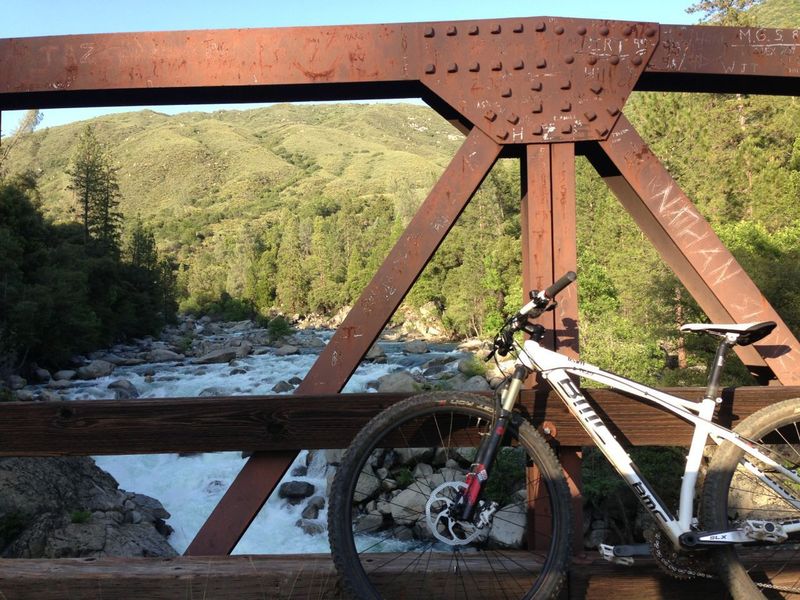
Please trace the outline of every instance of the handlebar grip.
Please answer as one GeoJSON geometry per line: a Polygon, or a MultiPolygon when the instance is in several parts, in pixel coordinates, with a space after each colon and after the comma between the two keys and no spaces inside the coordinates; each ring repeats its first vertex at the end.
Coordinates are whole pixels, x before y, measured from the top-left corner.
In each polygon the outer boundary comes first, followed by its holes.
{"type": "Polygon", "coordinates": [[[543,293],[548,299],[552,299],[566,287],[576,280],[577,276],[575,272],[569,271],[550,286],[543,291],[543,293]]]}

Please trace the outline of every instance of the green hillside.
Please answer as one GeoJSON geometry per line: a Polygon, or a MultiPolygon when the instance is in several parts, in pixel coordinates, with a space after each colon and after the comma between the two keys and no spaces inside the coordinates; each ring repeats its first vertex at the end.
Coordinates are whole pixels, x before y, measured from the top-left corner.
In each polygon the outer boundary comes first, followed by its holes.
{"type": "MultiPolygon", "coordinates": [[[[160,242],[173,247],[192,240],[198,234],[208,234],[220,221],[263,217],[280,206],[312,197],[338,198],[344,195],[367,198],[383,195],[392,200],[403,194],[419,202],[450,159],[462,136],[428,109],[406,104],[390,105],[279,105],[259,110],[185,114],[170,116],[150,111],[113,115],[93,120],[98,139],[109,146],[118,165],[124,215],[140,214],[145,221],[155,225],[160,242]],[[181,231],[175,231],[174,220],[182,221],[181,231]]],[[[57,221],[69,220],[74,201],[69,191],[66,172],[77,139],[85,123],[40,130],[15,148],[9,159],[10,171],[29,170],[40,173],[39,188],[46,200],[46,211],[57,221]]]]}

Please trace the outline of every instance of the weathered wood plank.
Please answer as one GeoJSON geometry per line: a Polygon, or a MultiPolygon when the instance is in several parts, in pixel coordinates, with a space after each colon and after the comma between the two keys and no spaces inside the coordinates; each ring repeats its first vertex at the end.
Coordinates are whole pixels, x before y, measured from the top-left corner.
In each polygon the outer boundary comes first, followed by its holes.
{"type": "MultiPolygon", "coordinates": [[[[0,560],[0,598],[7,600],[72,600],[116,598],[156,600],[194,599],[219,600],[255,600],[292,598],[337,599],[342,597],[337,589],[337,579],[329,554],[288,556],[181,557],[172,559],[138,558],[0,560]]],[[[610,598],[631,598],[699,600],[721,600],[729,596],[718,581],[706,580],[678,581],[663,573],[651,560],[639,561],[632,567],[621,567],[597,560],[587,564],[573,564],[562,600],[606,600],[610,598]]],[[[796,582],[800,572],[800,565],[781,574],[781,581],[796,582]]]]}
{"type": "MultiPolygon", "coordinates": [[[[7,403],[0,406],[0,456],[37,456],[122,454],[243,450],[271,451],[345,447],[364,424],[379,411],[406,396],[399,394],[346,394],[325,396],[259,396],[237,397],[76,401],[44,403],[7,403]]],[[[689,443],[691,430],[687,424],[656,408],[639,403],[611,390],[585,390],[602,414],[606,413],[614,422],[612,429],[620,439],[634,445],[685,445],[689,443]]],[[[587,446],[590,442],[578,423],[569,415],[559,399],[549,393],[529,391],[523,394],[523,406],[537,426],[546,420],[554,425],[556,441],[565,446],[587,446]]],[[[759,408],[784,399],[800,397],[800,387],[747,387],[725,390],[721,420],[734,423],[759,408]]],[[[700,398],[703,391],[695,387],[667,390],[686,398],[700,398]]]]}

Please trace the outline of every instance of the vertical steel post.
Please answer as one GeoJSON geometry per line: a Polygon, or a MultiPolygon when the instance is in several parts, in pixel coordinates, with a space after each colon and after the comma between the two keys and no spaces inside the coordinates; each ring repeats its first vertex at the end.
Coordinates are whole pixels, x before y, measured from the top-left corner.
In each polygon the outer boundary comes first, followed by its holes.
{"type": "MultiPolygon", "coordinates": [[[[524,294],[531,289],[542,289],[566,272],[577,268],[575,176],[575,148],[573,143],[526,146],[522,172],[523,196],[521,208],[524,294]]],[[[557,349],[576,358],[579,350],[578,336],[577,286],[573,284],[560,293],[556,310],[541,317],[540,321],[549,332],[543,343],[553,349],[557,349]]],[[[558,450],[570,484],[574,516],[578,524],[582,522],[582,509],[580,448],[565,447],[558,450]]],[[[549,543],[550,531],[538,529],[542,520],[536,517],[536,507],[531,506],[532,521],[537,529],[532,543],[537,546],[549,543]]],[[[582,528],[575,527],[574,549],[577,554],[582,550],[582,528]]],[[[529,481],[536,481],[539,475],[535,470],[529,474],[529,481]]]]}

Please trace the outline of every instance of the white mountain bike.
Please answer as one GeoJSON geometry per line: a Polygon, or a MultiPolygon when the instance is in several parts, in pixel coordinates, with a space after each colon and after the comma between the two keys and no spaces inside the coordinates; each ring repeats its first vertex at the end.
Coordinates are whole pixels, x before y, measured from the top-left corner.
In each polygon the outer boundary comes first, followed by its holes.
{"type": "MultiPolygon", "coordinates": [[[[422,394],[395,404],[369,422],[346,451],[333,483],[329,511],[329,533],[333,557],[346,590],[358,598],[548,598],[556,596],[564,583],[572,540],[571,502],[564,474],[550,445],[515,408],[523,382],[533,373],[540,373],[630,487],[658,526],[648,550],[676,577],[720,577],[736,599],[767,597],[800,597],[800,581],[788,572],[800,570],[800,398],[768,406],[742,421],[733,431],[713,422],[725,356],[734,345],[749,345],[771,333],[775,323],[685,325],[682,330],[704,332],[721,338],[702,402],[684,400],[541,347],[544,328],[530,321],[555,305],[553,298],[576,278],[572,271],[545,290],[531,292],[531,301],[507,321],[495,340],[493,353],[516,352],[515,370],[494,402],[481,396],[454,392],[422,394]],[[677,514],[666,507],[570,376],[589,379],[661,408],[694,425],[694,433],[686,462],[677,514]],[[698,476],[708,440],[717,445],[700,490],[698,476]],[[530,339],[519,345],[513,334],[526,332],[530,339]]],[[[600,551],[609,559],[625,563],[641,551],[640,546],[603,546],[600,551]]]]}

